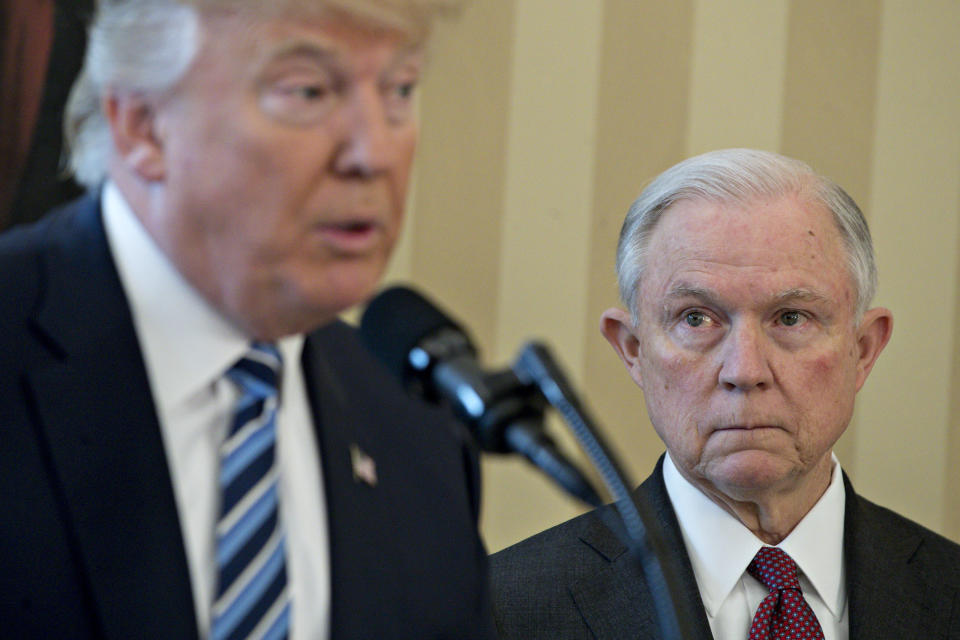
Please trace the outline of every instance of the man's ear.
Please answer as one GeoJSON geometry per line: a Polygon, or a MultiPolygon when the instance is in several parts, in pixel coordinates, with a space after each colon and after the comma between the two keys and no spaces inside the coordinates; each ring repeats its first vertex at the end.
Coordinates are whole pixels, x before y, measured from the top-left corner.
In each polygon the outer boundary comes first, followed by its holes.
{"type": "Polygon", "coordinates": [[[639,340],[636,335],[631,316],[627,311],[617,308],[611,308],[602,313],[600,327],[601,332],[613,348],[623,362],[634,382],[643,390],[643,382],[640,364],[642,355],[639,340]]]}
{"type": "Polygon", "coordinates": [[[879,355],[890,339],[893,327],[893,317],[891,312],[885,308],[878,307],[868,310],[864,315],[858,331],[857,346],[858,352],[856,387],[857,391],[862,387],[879,355]]]}
{"type": "Polygon", "coordinates": [[[141,94],[130,92],[121,93],[107,92],[103,99],[102,107],[109,124],[114,144],[116,160],[123,164],[129,172],[148,182],[161,181],[165,176],[165,167],[162,141],[158,135],[156,105],[141,94]]]}

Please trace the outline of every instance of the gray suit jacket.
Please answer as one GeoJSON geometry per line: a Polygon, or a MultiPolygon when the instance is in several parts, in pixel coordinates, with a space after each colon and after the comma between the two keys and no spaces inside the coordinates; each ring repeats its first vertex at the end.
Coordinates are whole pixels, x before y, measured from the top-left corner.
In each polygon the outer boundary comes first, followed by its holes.
{"type": "MultiPolygon", "coordinates": [[[[625,547],[593,511],[543,532],[491,556],[495,616],[501,639],[660,639],[655,613],[643,576],[625,547]]],[[[846,476],[845,547],[851,640],[960,638],[960,546],[856,494],[846,476]]],[[[682,583],[682,591],[697,619],[691,621],[700,639],[712,637],[677,521],[663,483],[662,457],[653,474],[637,489],[638,499],[646,500],[659,515],[660,531],[673,552],[664,561],[672,564],[682,583]]]]}

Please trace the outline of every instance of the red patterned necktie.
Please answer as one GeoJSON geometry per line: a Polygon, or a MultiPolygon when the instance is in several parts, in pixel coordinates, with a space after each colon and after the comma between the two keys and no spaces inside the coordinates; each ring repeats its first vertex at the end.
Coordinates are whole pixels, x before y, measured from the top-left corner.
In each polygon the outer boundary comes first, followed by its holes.
{"type": "Polygon", "coordinates": [[[797,566],[787,553],[776,547],[762,547],[756,555],[746,571],[770,589],[769,595],[761,602],[749,631],[749,640],[823,640],[824,636],[820,625],[813,611],[803,597],[797,575],[797,566]]]}

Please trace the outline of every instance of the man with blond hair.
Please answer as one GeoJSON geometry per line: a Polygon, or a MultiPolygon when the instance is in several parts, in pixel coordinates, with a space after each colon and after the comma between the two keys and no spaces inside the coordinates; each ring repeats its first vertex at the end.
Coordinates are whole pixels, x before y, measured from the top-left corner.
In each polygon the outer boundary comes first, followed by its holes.
{"type": "MultiPolygon", "coordinates": [[[[650,524],[669,549],[661,561],[671,568],[693,637],[726,640],[797,638],[851,640],[960,637],[960,546],[855,494],[832,449],[850,422],[855,399],[892,332],[892,312],[870,305],[877,287],[877,275],[867,220],[844,190],[799,161],[764,151],[733,149],[702,154],[668,169],[649,184],[629,209],[616,253],[620,292],[627,309],[613,308],[602,314],[601,330],[644,395],[650,421],[667,449],[654,471],[634,495],[660,517],[650,524]]],[[[497,624],[503,638],[660,639],[652,598],[640,568],[606,524],[605,514],[590,512],[520,543],[492,557],[492,577],[497,624]]]]}
{"type": "Polygon", "coordinates": [[[0,636],[49,638],[488,638],[491,634],[485,553],[476,529],[479,502],[477,458],[464,433],[441,412],[412,404],[336,315],[372,295],[400,229],[417,129],[413,102],[431,22],[448,4],[426,0],[101,0],[93,21],[85,65],[67,107],[72,169],[90,194],[38,222],[0,237],[0,485],[0,636]]]}

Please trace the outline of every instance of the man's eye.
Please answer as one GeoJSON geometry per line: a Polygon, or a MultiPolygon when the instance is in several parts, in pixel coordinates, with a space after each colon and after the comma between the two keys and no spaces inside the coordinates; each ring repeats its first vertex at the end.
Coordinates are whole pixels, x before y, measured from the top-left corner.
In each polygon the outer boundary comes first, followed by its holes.
{"type": "Polygon", "coordinates": [[[416,85],[412,82],[405,83],[399,84],[395,87],[395,95],[400,98],[407,99],[413,95],[416,85]]]}
{"type": "Polygon", "coordinates": [[[413,81],[399,82],[390,85],[386,88],[385,99],[385,103],[387,116],[390,121],[396,123],[400,123],[408,121],[411,117],[412,113],[413,98],[417,84],[414,80],[413,81]]]}
{"type": "Polygon", "coordinates": [[[785,326],[791,327],[796,326],[802,323],[805,317],[798,311],[785,311],[780,314],[780,323],[785,326]]]}
{"type": "Polygon", "coordinates": [[[694,327],[700,327],[707,321],[707,317],[702,312],[696,311],[687,313],[684,317],[684,319],[689,326],[694,327]]]}
{"type": "Polygon", "coordinates": [[[337,103],[337,87],[324,80],[311,77],[300,78],[294,77],[284,79],[266,87],[259,96],[260,106],[270,116],[280,121],[295,125],[306,126],[318,123],[337,103]]]}
{"type": "Polygon", "coordinates": [[[293,88],[290,92],[293,95],[308,100],[315,100],[325,97],[328,92],[327,87],[320,85],[304,85],[293,88]]]}

